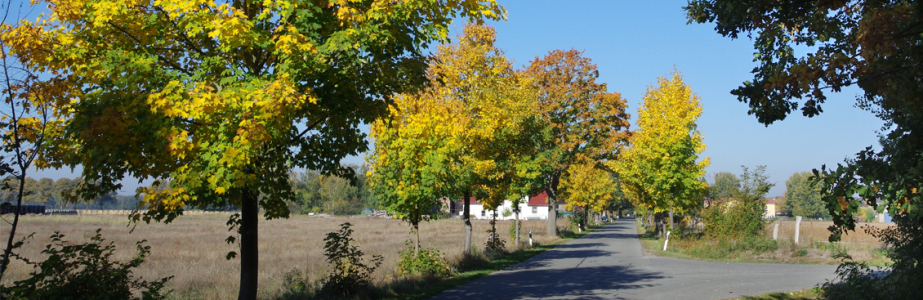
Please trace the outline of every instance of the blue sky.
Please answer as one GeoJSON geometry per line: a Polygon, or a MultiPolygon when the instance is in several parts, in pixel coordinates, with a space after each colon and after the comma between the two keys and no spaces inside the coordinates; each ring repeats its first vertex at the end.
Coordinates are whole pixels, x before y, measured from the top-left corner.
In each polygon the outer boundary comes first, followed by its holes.
{"type": "MultiPolygon", "coordinates": [[[[747,114],[747,105],[738,101],[728,92],[753,77],[750,72],[754,66],[752,41],[747,38],[732,40],[715,33],[713,24],[686,24],[685,12],[681,8],[687,1],[617,1],[613,0],[549,1],[500,1],[508,10],[508,21],[490,22],[497,30],[498,45],[519,67],[553,49],[580,49],[597,64],[600,75],[599,81],[607,83],[610,91],[618,92],[627,100],[631,114],[636,117],[638,105],[648,86],[654,84],[658,76],[666,76],[675,68],[683,74],[685,81],[702,99],[703,113],[697,123],[708,147],[702,155],[711,158],[711,165],[707,170],[709,177],[720,171],[741,172],[741,165],[752,167],[766,165],[770,181],[776,183],[769,196],[783,195],[785,182],[793,173],[818,168],[823,164],[834,165],[868,146],[877,145],[877,131],[883,123],[870,113],[853,107],[858,89],[847,89],[841,93],[828,95],[828,102],[823,105],[824,113],[814,118],[807,118],[796,112],[783,121],[766,127],[747,114]]],[[[31,177],[75,177],[68,171],[43,171],[31,177]]],[[[127,181],[123,194],[133,193],[136,184],[127,181]]],[[[362,163],[362,157],[350,157],[345,163],[362,163]]]]}

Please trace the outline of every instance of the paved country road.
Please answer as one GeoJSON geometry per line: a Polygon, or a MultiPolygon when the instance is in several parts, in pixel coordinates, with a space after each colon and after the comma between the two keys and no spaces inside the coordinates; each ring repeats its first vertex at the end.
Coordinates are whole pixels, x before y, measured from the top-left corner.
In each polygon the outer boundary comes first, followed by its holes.
{"type": "Polygon", "coordinates": [[[671,258],[644,256],[634,221],[630,219],[622,219],[534,257],[529,260],[483,277],[461,286],[443,292],[432,299],[671,299],[721,299],[756,295],[774,292],[786,292],[807,289],[833,278],[836,266],[749,263],[730,263],[695,261],[671,258]]]}

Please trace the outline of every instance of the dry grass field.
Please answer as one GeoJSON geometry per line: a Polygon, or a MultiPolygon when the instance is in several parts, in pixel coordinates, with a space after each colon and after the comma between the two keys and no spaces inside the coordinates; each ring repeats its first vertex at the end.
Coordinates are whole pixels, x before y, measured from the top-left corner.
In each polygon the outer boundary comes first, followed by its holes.
{"type": "MultiPolygon", "coordinates": [[[[236,299],[239,275],[239,260],[225,260],[226,252],[236,250],[236,245],[228,245],[223,241],[230,233],[226,225],[227,215],[182,216],[170,224],[139,224],[131,234],[126,216],[110,215],[88,216],[23,216],[17,238],[35,232],[35,237],[18,252],[33,260],[40,258],[40,252],[49,242],[48,237],[57,230],[66,235],[65,240],[76,243],[85,243],[99,227],[104,238],[118,246],[117,259],[124,261],[135,254],[134,245],[136,241],[147,240],[153,253],[135,274],[149,280],[174,275],[168,286],[174,290],[172,297],[179,299],[236,299]]],[[[382,266],[375,273],[375,281],[379,283],[387,282],[393,278],[399,251],[405,249],[404,241],[412,238],[409,225],[399,220],[339,217],[335,218],[320,218],[294,215],[289,219],[260,222],[260,299],[273,298],[280,293],[284,275],[292,271],[303,272],[310,280],[321,278],[328,270],[323,254],[324,238],[328,232],[338,231],[340,223],[351,222],[355,231],[353,237],[366,256],[381,255],[385,258],[382,266]]],[[[450,262],[461,258],[464,232],[461,219],[446,219],[421,224],[421,243],[423,247],[432,247],[444,253],[450,262]]],[[[521,240],[527,243],[527,231],[532,230],[536,243],[552,243],[558,239],[544,236],[546,221],[523,221],[521,240]]],[[[473,244],[482,250],[487,238],[488,220],[473,220],[473,244]]],[[[3,284],[25,278],[31,270],[24,264],[17,261],[12,264],[3,284]]],[[[509,238],[508,229],[511,221],[497,221],[500,237],[509,238]]],[[[7,237],[9,229],[5,226],[0,236],[7,237]]],[[[559,220],[559,229],[565,226],[565,220],[559,220]]]]}
{"type": "MultiPolygon", "coordinates": [[[[863,247],[880,248],[882,243],[878,240],[864,231],[865,226],[870,226],[880,228],[884,228],[888,226],[894,226],[894,223],[879,223],[875,222],[871,223],[862,222],[856,224],[856,232],[850,232],[842,236],[840,243],[850,247],[863,247]]],[[[815,243],[828,240],[830,233],[827,229],[829,226],[833,225],[833,221],[816,221],[802,220],[800,228],[800,238],[801,242],[815,243]]],[[[776,221],[780,224],[779,229],[779,239],[794,239],[795,227],[795,221],[776,221]]],[[[766,234],[771,237],[775,223],[770,223],[765,228],[766,234]]]]}

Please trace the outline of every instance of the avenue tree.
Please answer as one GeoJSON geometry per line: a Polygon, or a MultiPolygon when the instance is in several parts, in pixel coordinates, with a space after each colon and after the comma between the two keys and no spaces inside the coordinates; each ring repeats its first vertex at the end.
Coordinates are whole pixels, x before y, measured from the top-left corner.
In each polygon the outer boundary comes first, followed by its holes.
{"type": "Polygon", "coordinates": [[[541,123],[536,121],[533,87],[528,77],[514,70],[501,51],[494,46],[496,35],[493,28],[469,23],[456,43],[440,46],[434,56],[427,73],[430,85],[420,92],[401,95],[390,109],[390,118],[377,121],[372,124],[372,137],[376,144],[373,154],[369,156],[372,182],[381,202],[394,212],[403,214],[416,229],[417,215],[431,208],[437,197],[462,197],[464,204],[462,217],[466,231],[465,252],[471,248],[470,200],[476,195],[488,210],[495,208],[512,193],[517,192],[529,178],[535,177],[529,151],[535,148],[530,143],[535,132],[541,132],[541,123]]]}
{"type": "Polygon", "coordinates": [[[85,183],[76,188],[77,197],[89,198],[121,188],[121,179],[170,179],[170,187],[139,188],[148,210],[134,219],[169,221],[182,213],[183,206],[204,207],[228,201],[243,211],[228,222],[240,232],[240,300],[257,298],[259,213],[268,219],[288,217],[289,212],[283,200],[293,198],[287,172],[293,167],[318,170],[326,174],[351,176],[351,171],[338,163],[341,158],[365,151],[368,146],[358,126],[384,116],[395,94],[416,90],[425,80],[426,55],[422,50],[434,43],[444,42],[454,16],[475,22],[500,18],[506,11],[492,0],[476,1],[361,1],[287,0],[265,1],[90,0],[81,2],[50,0],[32,2],[49,10],[34,21],[22,20],[1,35],[12,54],[20,56],[27,68],[47,75],[39,83],[52,93],[47,100],[53,107],[54,117],[61,120],[42,153],[39,168],[82,166],[85,183]]]}
{"type": "Polygon", "coordinates": [[[529,75],[539,87],[538,105],[544,122],[548,128],[548,137],[537,147],[547,159],[547,170],[542,173],[542,187],[549,196],[549,213],[546,233],[552,236],[557,234],[556,221],[556,207],[559,196],[558,188],[562,177],[570,166],[589,160],[602,164],[603,159],[615,159],[620,150],[627,145],[627,140],[630,134],[626,102],[619,93],[609,92],[605,83],[596,83],[599,76],[596,66],[578,50],[554,50],[541,59],[536,57],[527,68],[529,75]]]}
{"type": "Polygon", "coordinates": [[[629,196],[636,198],[636,202],[657,212],[668,211],[672,230],[674,209],[688,211],[699,207],[708,183],[700,180],[705,174],[704,168],[709,165],[709,158],[699,159],[699,155],[705,148],[703,137],[699,132],[695,123],[702,111],[699,98],[683,80],[682,75],[674,71],[669,78],[659,77],[657,87],[650,86],[638,111],[638,128],[634,133],[631,140],[632,146],[624,151],[615,165],[624,186],[628,186],[629,196]]]}
{"type": "Polygon", "coordinates": [[[583,226],[588,220],[589,214],[592,210],[593,214],[600,213],[609,207],[613,199],[613,195],[617,190],[617,184],[613,179],[611,174],[597,167],[595,162],[591,161],[572,165],[561,179],[560,188],[560,195],[565,199],[565,203],[568,210],[574,210],[579,207],[582,208],[583,220],[583,226]]]}

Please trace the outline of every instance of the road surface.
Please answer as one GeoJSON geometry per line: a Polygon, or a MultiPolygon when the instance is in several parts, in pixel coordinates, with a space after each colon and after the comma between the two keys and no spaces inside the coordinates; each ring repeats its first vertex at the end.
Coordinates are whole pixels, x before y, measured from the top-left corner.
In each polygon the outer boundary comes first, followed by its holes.
{"type": "Polygon", "coordinates": [[[464,285],[443,292],[432,299],[444,300],[453,299],[694,299],[722,299],[807,289],[833,278],[836,266],[748,263],[727,263],[698,261],[659,257],[644,256],[634,221],[630,219],[622,219],[534,257],[529,260],[483,277],[464,285]]]}

